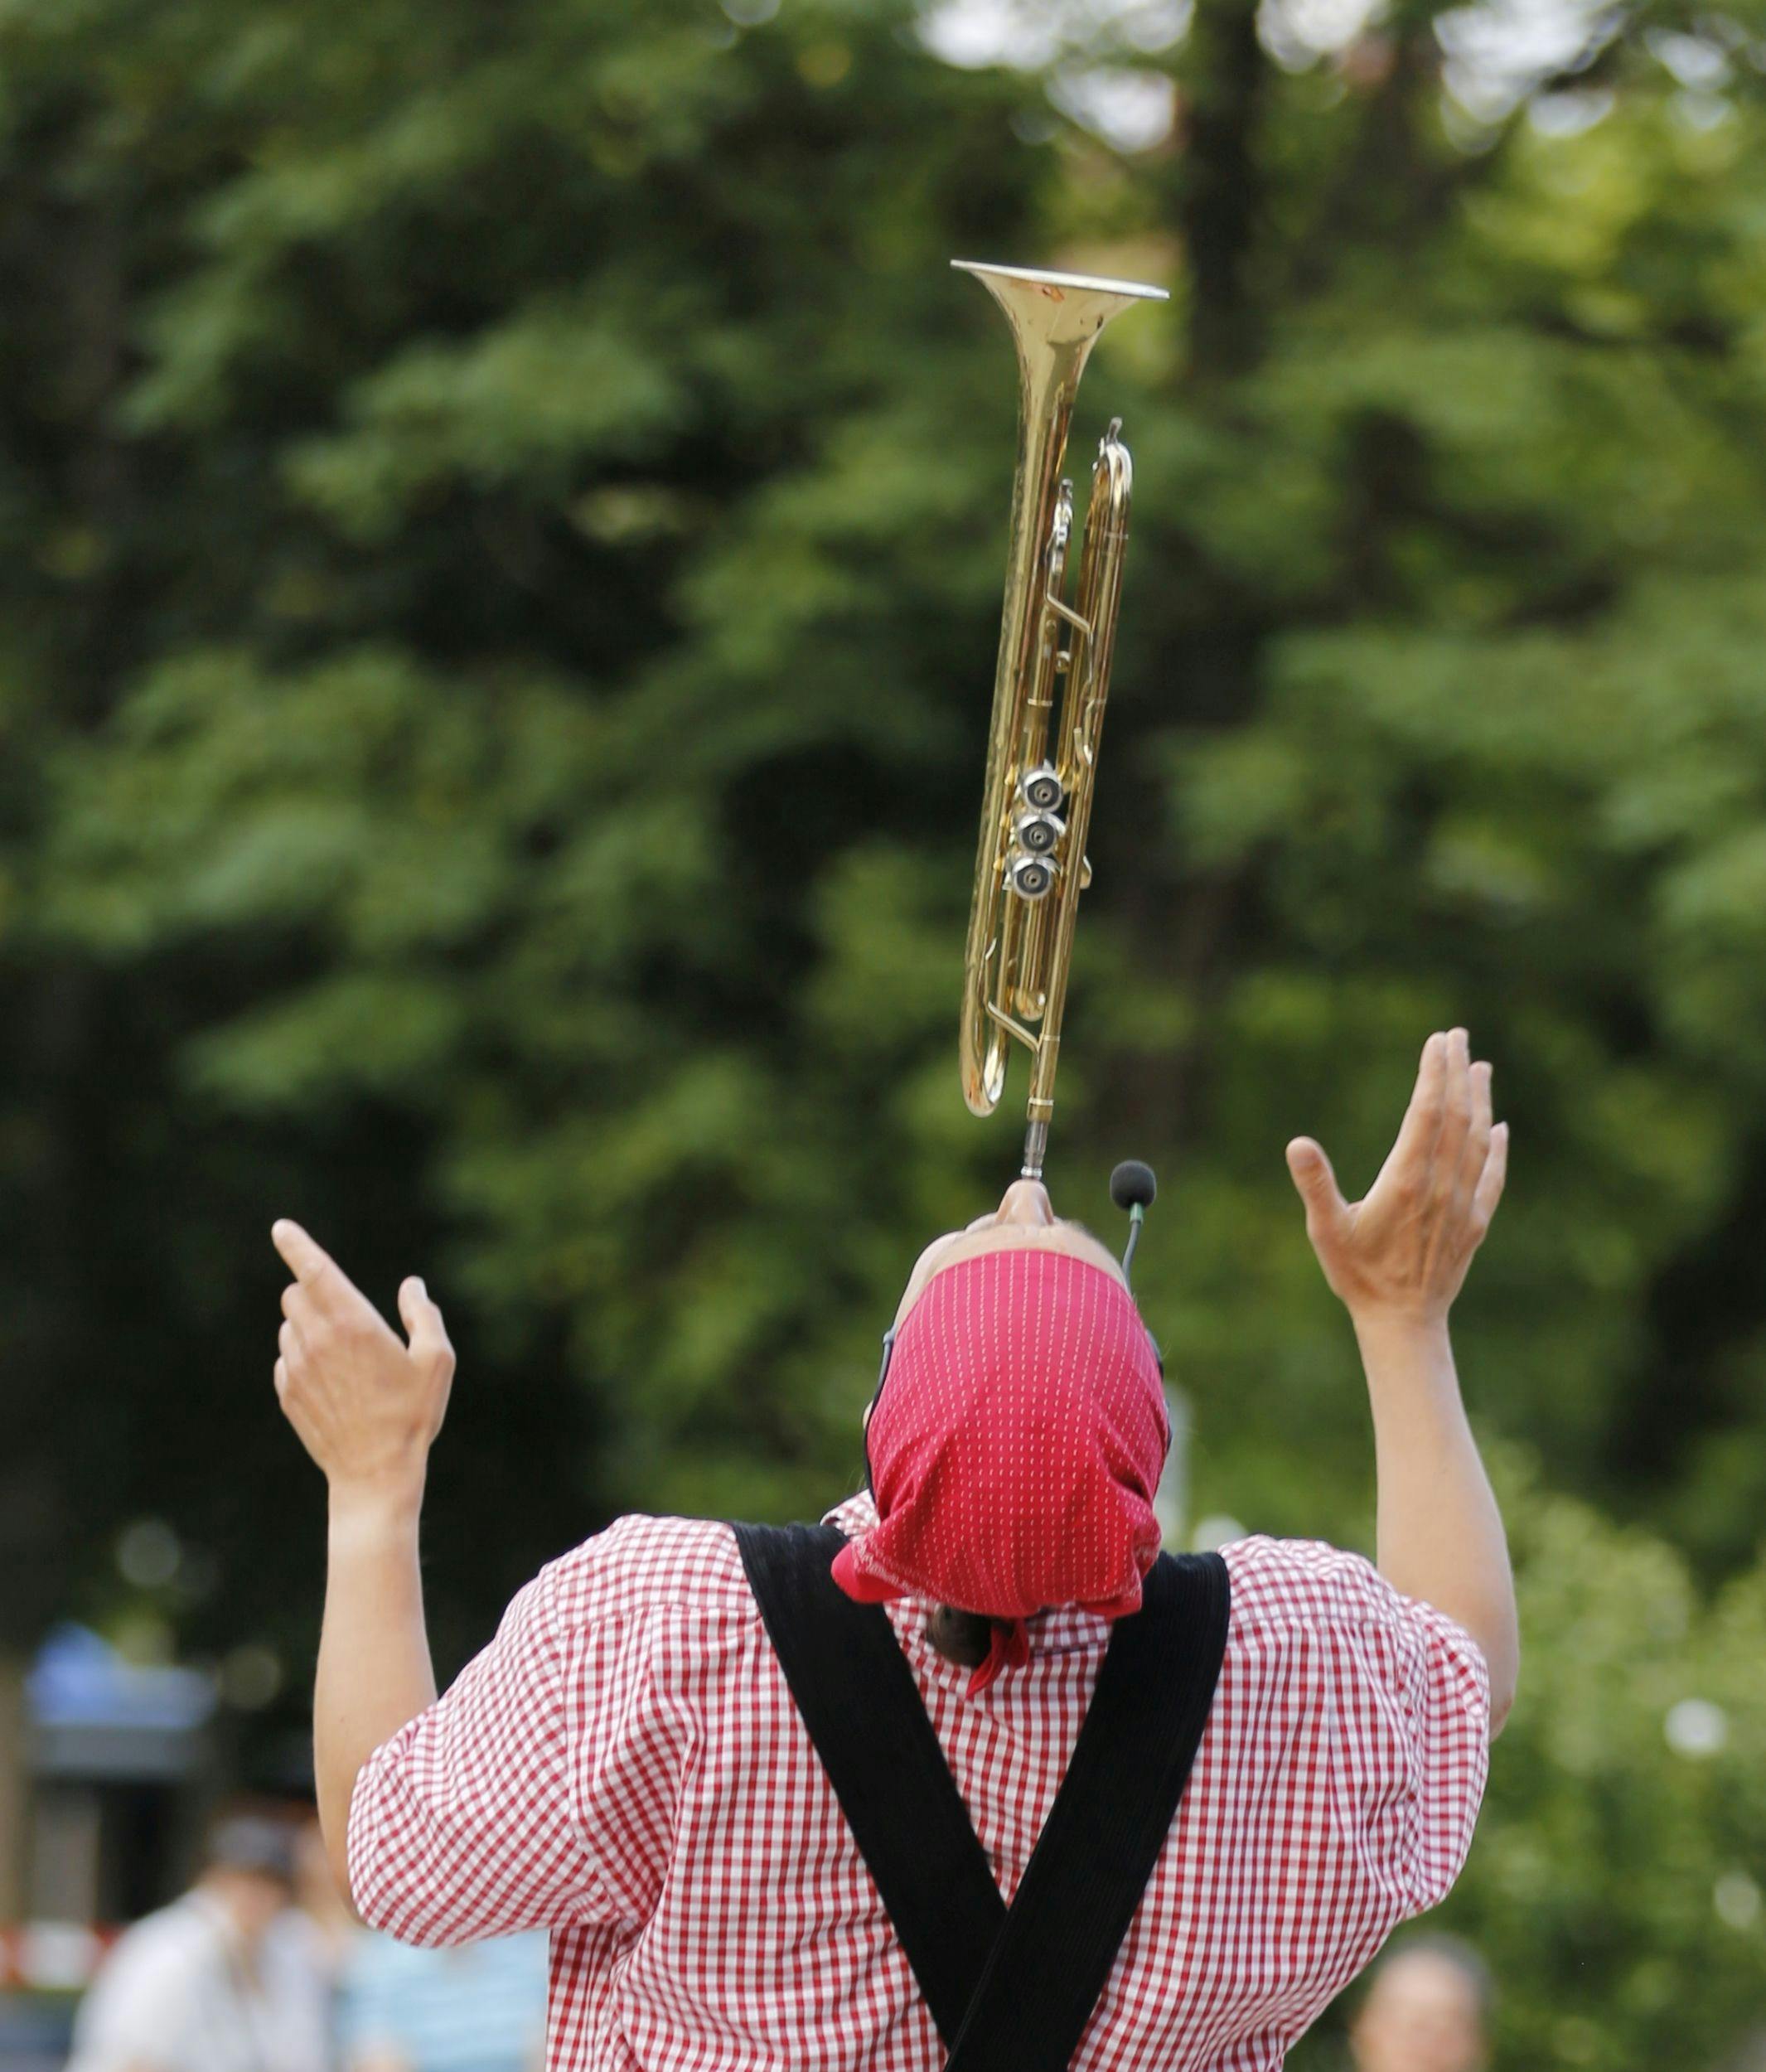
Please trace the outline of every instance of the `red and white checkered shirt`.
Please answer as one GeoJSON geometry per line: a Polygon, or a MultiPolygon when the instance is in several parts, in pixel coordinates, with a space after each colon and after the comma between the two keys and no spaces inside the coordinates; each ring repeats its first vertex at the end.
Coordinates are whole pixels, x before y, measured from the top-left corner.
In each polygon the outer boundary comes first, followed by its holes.
{"type": "MultiPolygon", "coordinates": [[[[935,2072],[945,2058],[939,2036],[788,1692],[728,1527],[710,1521],[627,1516],[547,1568],[514,1600],[496,1638],[443,1697],[373,1755],[356,1782],[348,1835],[352,1892],[365,1920],[408,1941],[445,1945],[538,1926],[552,1930],[549,2072],[935,2072]]],[[[1249,1538],[1224,1550],[1232,1585],[1229,1638],[1214,1707],[1178,1815],[1073,2063],[1085,2072],[1267,2072],[1400,1922],[1443,1898],[1466,1857],[1488,1769],[1488,1673],[1476,1644],[1444,1615],[1394,1593],[1365,1561],[1322,1544],[1249,1538]]],[[[1030,1621],[1032,1659],[971,1700],[968,1677],[922,1638],[924,1608],[904,1602],[888,1608],[971,1819],[1009,1901],[1065,1772],[1110,1633],[1104,1620],[1070,1608],[1030,1621]]],[[[875,1521],[863,1495],[830,1515],[850,1534],[875,1521]]]]}

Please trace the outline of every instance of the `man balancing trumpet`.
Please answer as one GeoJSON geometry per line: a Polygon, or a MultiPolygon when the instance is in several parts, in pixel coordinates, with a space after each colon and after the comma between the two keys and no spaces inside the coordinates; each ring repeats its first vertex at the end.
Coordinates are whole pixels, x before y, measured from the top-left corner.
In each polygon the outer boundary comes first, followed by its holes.
{"type": "MultiPolygon", "coordinates": [[[[1396,1141],[1365,1199],[1348,1204],[1312,1139],[1287,1146],[1314,1251],[1355,1325],[1373,1410],[1379,1492],[1377,1563],[1318,1543],[1251,1537],[1207,1556],[1162,1556],[1152,1500],[1169,1442],[1158,1353],[1111,1251],[1054,1209],[1040,1174],[1052,1100],[1053,1050],[1033,1070],[1026,1168],[992,1212],[927,1247],[906,1280],[864,1422],[867,1485],[810,1528],[627,1516],[546,1568],[516,1596],[489,1646],[438,1699],[426,1639],[417,1537],[425,1474],[455,1368],[441,1313],[417,1278],[399,1289],[400,1339],[304,1231],[283,1220],[272,1235],[290,1271],[275,1384],[283,1408],[330,1485],[330,1564],[314,1708],[319,1812],[334,1868],[365,1920],[409,1941],[443,1944],[543,1926],[552,1940],[549,2072],[1055,2071],[1072,2066],[1266,2072],[1404,1920],[1437,1903],[1460,1869],[1517,1668],[1516,1613],[1502,1523],[1460,1403],[1448,1314],[1502,1192],[1508,1131],[1492,1121],[1490,1072],[1459,1028],[1429,1038],[1396,1141]]],[[[1077,892],[1126,491],[1126,457],[1112,433],[1104,569],[1095,497],[1077,612],[1058,603],[1066,521],[1056,476],[1082,350],[1125,294],[1121,284],[1004,272],[989,283],[1010,308],[1034,317],[1067,356],[1058,442],[1022,467],[1014,540],[1045,540],[1034,583],[1009,582],[1006,640],[1036,691],[1064,675],[1077,720],[995,730],[979,878],[998,868],[1009,898],[971,942],[963,1059],[998,1099],[996,1031],[1030,1044],[1058,1024],[1072,913],[1052,926],[1028,856],[1077,892]],[[1040,850],[1021,824],[1038,810],[1065,824],[1040,850]],[[1072,637],[1051,661],[1051,617],[1072,637]]],[[[1142,1168],[1118,1175],[1134,1243],[1153,1189],[1142,1168]]]]}
{"type": "Polygon", "coordinates": [[[870,1484],[799,1542],[821,1566],[791,1573],[715,1521],[626,1517],[547,1568],[516,1597],[492,1643],[438,1702],[424,1630],[417,1532],[425,1467],[454,1366],[439,1310],[416,1279],[399,1290],[403,1342],[303,1231],[284,1221],[273,1234],[292,1271],[276,1383],[283,1409],[331,1485],[330,1565],[314,1712],[318,1800],[333,1866],[365,1920],[410,1941],[445,1944],[539,1926],[552,1930],[551,2072],[935,2069],[951,2053],[983,2065],[1270,2069],[1400,1923],[1444,1896],[1469,1845],[1493,1733],[1512,1698],[1518,1644],[1502,1528],[1459,1399],[1447,1314],[1502,1191],[1507,1126],[1491,1123],[1489,1073],[1458,1029],[1430,1038],[1397,1142],[1364,1201],[1347,1206],[1309,1139],[1288,1148],[1315,1250],[1357,1328],[1374,1417],[1379,1487],[1377,1566],[1322,1545],[1254,1537],[1183,1564],[1156,1606],[1134,1611],[1159,1567],[1151,1502],[1168,1440],[1158,1368],[1119,1264],[1100,1242],[1055,1215],[1041,1183],[1015,1181],[994,1213],[927,1248],[902,1295],[889,1371],[868,1419],[870,1484]],[[1096,1720],[1111,1660],[1142,1673],[1096,1720]],[[1144,1661],[1119,1652],[1155,1610],[1164,1624],[1144,1661]],[[1172,1813],[1157,1801],[1193,1746],[1193,1767],[1172,1813]],[[1112,1800],[1111,1784],[1144,1789],[1152,1803],[1112,1800]]]}

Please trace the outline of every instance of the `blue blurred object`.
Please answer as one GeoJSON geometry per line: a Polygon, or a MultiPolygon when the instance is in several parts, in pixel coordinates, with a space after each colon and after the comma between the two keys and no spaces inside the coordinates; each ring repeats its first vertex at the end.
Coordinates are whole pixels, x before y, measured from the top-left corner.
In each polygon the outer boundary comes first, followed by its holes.
{"type": "Polygon", "coordinates": [[[73,2012],[71,2003],[59,2000],[51,2002],[0,1995],[0,2072],[60,2072],[65,2063],[70,2046],[73,2012]]]}
{"type": "Polygon", "coordinates": [[[539,2061],[545,2029],[549,1940],[544,1934],[514,1936],[452,1949],[412,1949],[380,1936],[363,1936],[352,1951],[343,1975],[341,2031],[346,2056],[380,2048],[404,2055],[415,2072],[530,2072],[539,2061]]]}
{"type": "Polygon", "coordinates": [[[216,1697],[212,1679],[195,1669],[130,1663],[99,1634],[69,1622],[53,1629],[38,1653],[27,1678],[28,1699],[37,1741],[38,1774],[177,1779],[190,1770],[197,1738],[215,1712],[216,1697]]]}
{"type": "Polygon", "coordinates": [[[33,1715],[41,1726],[130,1726],[188,1732],[205,1724],[215,1710],[215,1695],[210,1678],[193,1669],[130,1663],[99,1635],[77,1624],[64,1623],[53,1629],[40,1648],[29,1675],[28,1689],[33,1715]]]}

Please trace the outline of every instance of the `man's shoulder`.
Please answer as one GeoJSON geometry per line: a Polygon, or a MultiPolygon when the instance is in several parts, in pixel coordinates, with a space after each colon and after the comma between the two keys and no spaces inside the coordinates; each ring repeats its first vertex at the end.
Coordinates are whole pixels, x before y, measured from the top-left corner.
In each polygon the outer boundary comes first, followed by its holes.
{"type": "Polygon", "coordinates": [[[757,1616],[732,1527],[723,1520],[631,1513],[622,1516],[549,1566],[544,1574],[559,1614],[568,1625],[588,1619],[638,1618],[670,1608],[691,1614],[750,1619],[757,1616]]]}
{"type": "Polygon", "coordinates": [[[123,1933],[110,1953],[106,1969],[119,1969],[135,1964],[186,1963],[196,1966],[212,1958],[219,1946],[217,1928],[209,1914],[188,1895],[140,1919],[123,1933]]]}
{"type": "Polygon", "coordinates": [[[1259,1535],[1236,1541],[1220,1549],[1231,1577],[1233,1629],[1247,1636],[1319,1628],[1362,1628],[1389,1624],[1401,1615],[1404,1602],[1365,1556],[1320,1541],[1279,1538],[1259,1535]]]}

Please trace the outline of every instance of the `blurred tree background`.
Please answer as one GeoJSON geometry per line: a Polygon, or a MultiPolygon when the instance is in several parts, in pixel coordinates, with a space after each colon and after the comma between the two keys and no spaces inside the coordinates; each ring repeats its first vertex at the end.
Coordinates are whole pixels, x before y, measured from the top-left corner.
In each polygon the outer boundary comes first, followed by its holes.
{"type": "Polygon", "coordinates": [[[531,1567],[622,1508],[812,1516],[852,1484],[877,1335],[919,1244],[985,1208],[1014,1165],[1018,1110],[975,1124],[956,1092],[955,1014],[997,622],[1016,394],[1005,329],[951,255],[1070,264],[1168,282],[1174,299],[1110,331],[1081,390],[1074,456],[1115,409],[1136,452],[1139,502],[1051,1174],[1058,1207],[1107,1227],[1110,1164],[1146,1155],[1164,1179],[1140,1285],[1195,1420],[1191,1513],[1370,1542],[1370,1458],[1352,1340],[1314,1267],[1280,1154],[1296,1130],[1318,1135],[1356,1193],[1384,1154],[1429,1029],[1468,1022],[1516,1133],[1510,1193],[1459,1319],[1469,1400],[1506,1450],[1531,1653],[1472,1869],[1443,1920],[1477,1936],[1507,1987],[1502,2067],[1706,2065],[1766,2009],[1766,7],[1323,0],[1028,0],[1010,16],[892,0],[4,0],[0,5],[0,1532],[11,1645],[72,1609],[203,1657],[268,1646],[289,1678],[262,1732],[297,1720],[317,1622],[321,1491],[273,1409],[276,1213],[299,1215],[380,1300],[421,1268],[454,1326],[462,1374],[433,1479],[429,1561],[443,1664],[457,1665],[531,1567]],[[143,1518],[167,1558],[116,1559],[143,1518]]]}

